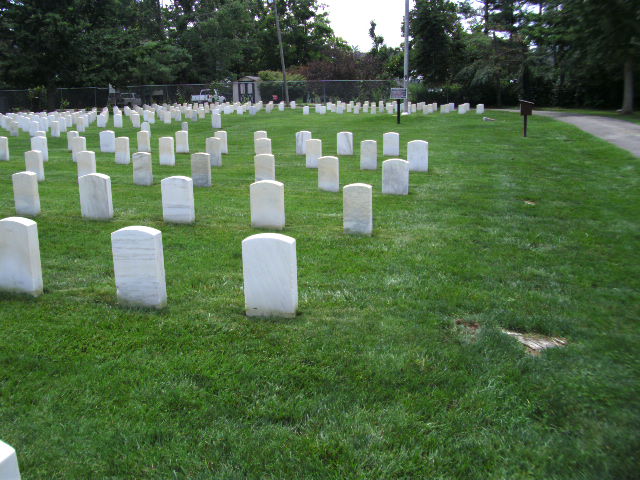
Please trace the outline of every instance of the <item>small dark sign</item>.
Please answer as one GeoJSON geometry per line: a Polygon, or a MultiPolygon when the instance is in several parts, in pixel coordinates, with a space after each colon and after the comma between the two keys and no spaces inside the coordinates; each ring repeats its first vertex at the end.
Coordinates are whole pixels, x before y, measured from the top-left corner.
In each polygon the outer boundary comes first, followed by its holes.
{"type": "Polygon", "coordinates": [[[390,99],[399,99],[403,100],[407,98],[407,89],[405,88],[391,88],[390,91],[390,99]]]}
{"type": "Polygon", "coordinates": [[[527,130],[528,116],[533,115],[533,109],[534,103],[529,101],[524,100],[520,100],[520,112],[524,119],[524,137],[527,137],[527,130]]]}

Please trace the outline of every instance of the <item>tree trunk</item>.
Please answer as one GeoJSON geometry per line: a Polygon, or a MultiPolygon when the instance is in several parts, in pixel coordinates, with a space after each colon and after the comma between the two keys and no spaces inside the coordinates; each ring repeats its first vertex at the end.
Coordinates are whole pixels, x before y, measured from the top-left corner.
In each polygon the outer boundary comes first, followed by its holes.
{"type": "Polygon", "coordinates": [[[46,89],[47,101],[47,108],[50,112],[56,110],[57,106],[57,90],[56,86],[54,82],[49,82],[46,89]]]}
{"type": "Polygon", "coordinates": [[[622,114],[629,114],[633,113],[634,107],[634,81],[633,62],[631,59],[627,59],[624,64],[624,86],[623,103],[621,111],[622,114]]]}

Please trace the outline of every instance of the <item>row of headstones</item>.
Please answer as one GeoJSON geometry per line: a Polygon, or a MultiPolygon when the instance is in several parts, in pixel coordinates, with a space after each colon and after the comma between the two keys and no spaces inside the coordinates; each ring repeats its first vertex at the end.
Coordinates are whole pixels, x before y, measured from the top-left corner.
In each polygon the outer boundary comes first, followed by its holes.
{"type": "MultiPolygon", "coordinates": [[[[247,237],[242,242],[243,280],[244,285],[245,311],[248,316],[277,317],[294,317],[297,311],[298,301],[296,241],[291,237],[275,233],[263,233],[247,237]]],[[[123,305],[163,309],[167,302],[162,234],[159,230],[144,226],[129,226],[111,233],[111,238],[115,280],[118,302],[123,305]]],[[[39,296],[43,291],[43,284],[37,224],[32,220],[20,217],[10,217],[0,219],[0,290],[39,296]]]]}
{"type": "Polygon", "coordinates": [[[21,130],[30,134],[30,136],[46,136],[47,132],[51,132],[52,137],[59,137],[70,128],[75,125],[78,131],[82,132],[95,121],[96,116],[96,112],[77,111],[75,112],[58,112],[34,114],[15,114],[11,113],[6,115],[0,114],[0,127],[10,132],[10,136],[18,136],[21,130]]]}

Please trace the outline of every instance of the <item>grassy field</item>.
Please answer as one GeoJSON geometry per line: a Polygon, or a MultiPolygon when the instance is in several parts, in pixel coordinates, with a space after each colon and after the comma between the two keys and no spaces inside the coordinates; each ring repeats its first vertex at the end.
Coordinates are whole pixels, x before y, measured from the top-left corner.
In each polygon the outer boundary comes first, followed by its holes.
{"type": "MultiPolygon", "coordinates": [[[[111,175],[115,218],[107,223],[81,219],[75,166],[66,150],[66,139],[49,139],[50,157],[40,189],[42,213],[37,217],[45,291],[38,299],[0,293],[0,438],[17,449],[23,479],[419,479],[637,479],[639,470],[640,387],[640,181],[638,159],[569,125],[538,116],[530,120],[529,138],[522,138],[520,115],[493,111],[494,122],[483,122],[475,113],[403,117],[400,127],[390,115],[303,115],[299,110],[253,116],[222,116],[231,152],[213,172],[213,187],[196,189],[196,225],[180,226],[162,223],[160,180],[169,175],[190,175],[189,155],[178,154],[176,167],[158,166],[157,138],[178,131],[179,125],[152,125],[155,183],[151,188],[132,185],[132,165],[115,165],[113,154],[99,153],[98,128],[86,131],[88,148],[97,151],[98,172],[111,175]],[[241,240],[259,231],[249,227],[249,185],[253,180],[253,130],[267,129],[276,157],[276,175],[285,185],[287,234],[297,239],[300,315],[290,320],[245,318],[243,311],[241,240]],[[109,233],[128,225],[146,225],[162,230],[169,306],[161,312],[121,308],[116,301],[109,233]],[[324,154],[335,154],[337,131],[353,131],[357,156],[341,158],[341,183],[365,182],[374,185],[374,235],[369,239],[342,234],[342,195],[317,190],[317,171],[304,168],[304,158],[295,155],[295,131],[307,129],[324,142],[324,154]],[[387,131],[400,132],[403,157],[409,140],[424,139],[430,142],[430,173],[412,174],[409,197],[381,195],[381,171],[359,171],[359,141],[378,139],[387,131]],[[532,357],[500,328],[566,337],[569,346],[532,357]],[[474,335],[458,324],[461,320],[482,326],[474,335]]],[[[23,152],[29,149],[27,134],[10,139],[11,161],[0,163],[0,217],[14,216],[10,174],[24,169],[23,152]]],[[[202,151],[211,130],[209,119],[190,124],[191,151],[202,151]]],[[[135,151],[135,130],[126,127],[116,134],[130,136],[135,151]]]]}

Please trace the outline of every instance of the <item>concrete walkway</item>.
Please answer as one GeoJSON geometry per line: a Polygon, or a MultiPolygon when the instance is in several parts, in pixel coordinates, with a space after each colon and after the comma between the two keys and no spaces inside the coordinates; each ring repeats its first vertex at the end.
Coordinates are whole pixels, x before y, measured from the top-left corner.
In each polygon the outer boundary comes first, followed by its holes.
{"type": "MultiPolygon", "coordinates": [[[[630,122],[607,117],[588,115],[582,115],[565,112],[534,110],[534,116],[545,116],[554,118],[560,121],[574,125],[582,130],[628,151],[637,157],[640,157],[640,125],[630,122]]],[[[514,112],[520,113],[516,110],[507,110],[514,112]]]]}

